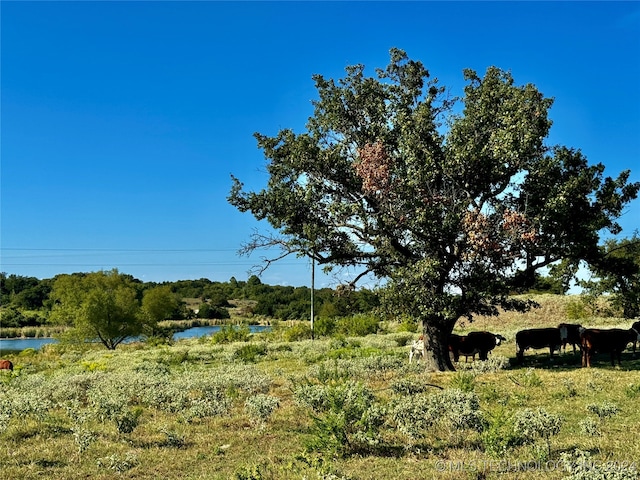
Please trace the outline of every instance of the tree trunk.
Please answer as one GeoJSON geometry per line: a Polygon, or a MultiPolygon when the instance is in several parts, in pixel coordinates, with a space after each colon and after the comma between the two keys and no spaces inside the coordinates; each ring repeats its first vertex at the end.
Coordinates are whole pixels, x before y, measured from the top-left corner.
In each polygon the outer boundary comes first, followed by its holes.
{"type": "Polygon", "coordinates": [[[423,320],[424,350],[423,355],[426,371],[456,371],[452,363],[450,358],[448,346],[449,337],[453,329],[453,323],[450,327],[423,320]]]}

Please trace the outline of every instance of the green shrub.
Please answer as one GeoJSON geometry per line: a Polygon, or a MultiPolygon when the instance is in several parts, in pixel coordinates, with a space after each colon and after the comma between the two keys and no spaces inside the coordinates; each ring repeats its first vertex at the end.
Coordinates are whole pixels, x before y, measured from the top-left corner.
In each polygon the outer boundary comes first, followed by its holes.
{"type": "Polygon", "coordinates": [[[395,344],[395,346],[402,347],[409,345],[411,341],[415,338],[415,335],[409,332],[399,332],[394,334],[388,335],[395,344]]]}
{"type": "Polygon", "coordinates": [[[486,452],[495,457],[502,458],[511,449],[523,443],[522,436],[516,430],[512,417],[508,416],[502,408],[501,410],[490,416],[489,416],[486,427],[482,434],[482,442],[486,452]]]}
{"type": "Polygon", "coordinates": [[[515,428],[525,443],[534,443],[536,438],[540,437],[545,441],[547,448],[547,457],[551,452],[550,438],[559,433],[563,420],[559,415],[552,414],[541,408],[534,410],[526,408],[516,413],[515,418],[515,428]]]}
{"type": "Polygon", "coordinates": [[[273,396],[262,394],[258,394],[253,396],[248,397],[245,403],[245,411],[251,418],[252,422],[256,423],[261,426],[265,424],[269,418],[278,407],[280,403],[278,398],[273,396]]]}
{"type": "Polygon", "coordinates": [[[397,332],[401,332],[416,333],[418,330],[418,324],[414,321],[410,319],[404,319],[398,326],[397,328],[397,332]]]}
{"type": "Polygon", "coordinates": [[[576,449],[572,452],[564,452],[560,454],[560,459],[565,471],[571,474],[563,478],[566,480],[581,480],[604,479],[627,480],[638,480],[639,473],[635,461],[605,462],[597,462],[590,459],[591,453],[576,449]]]}
{"type": "Polygon", "coordinates": [[[77,446],[79,454],[83,454],[89,447],[93,443],[97,440],[97,435],[82,424],[75,424],[71,429],[73,434],[74,440],[77,446]]]}
{"type": "Polygon", "coordinates": [[[450,383],[451,388],[459,389],[464,392],[472,392],[475,388],[476,383],[475,380],[475,376],[473,373],[466,371],[457,371],[452,377],[450,383]]]}
{"type": "Polygon", "coordinates": [[[601,434],[598,423],[591,417],[587,417],[579,422],[580,429],[582,434],[589,436],[600,436],[601,434]]]}
{"type": "Polygon", "coordinates": [[[396,429],[400,433],[408,437],[410,442],[423,438],[427,435],[429,429],[437,420],[431,407],[432,403],[431,396],[424,394],[420,394],[403,397],[394,401],[388,415],[388,420],[396,429]]]}
{"type": "Polygon", "coordinates": [[[294,342],[298,341],[312,338],[312,334],[311,329],[309,324],[305,322],[306,323],[298,323],[286,329],[283,333],[283,339],[288,342],[294,342]]]}
{"type": "Polygon", "coordinates": [[[314,334],[316,337],[325,336],[331,336],[335,332],[337,325],[336,319],[332,317],[320,317],[314,320],[314,334]]]}
{"type": "Polygon", "coordinates": [[[145,339],[146,345],[150,347],[156,347],[164,345],[171,345],[172,343],[170,336],[166,336],[161,334],[159,335],[150,336],[145,339]]]}
{"type": "Polygon", "coordinates": [[[22,326],[22,322],[24,318],[22,314],[16,309],[11,307],[3,307],[0,311],[0,317],[3,328],[17,328],[22,326]]]}
{"type": "Polygon", "coordinates": [[[125,409],[117,415],[114,419],[118,432],[127,434],[132,432],[138,426],[140,417],[142,415],[143,409],[140,407],[131,408],[125,409]]]}
{"type": "Polygon", "coordinates": [[[255,464],[257,465],[243,466],[237,469],[234,474],[234,480],[263,480],[265,477],[262,472],[264,466],[255,464]]]}
{"type": "Polygon", "coordinates": [[[579,299],[575,299],[568,302],[566,306],[566,315],[568,319],[573,320],[577,320],[585,318],[587,314],[585,302],[579,299]]]}
{"type": "Polygon", "coordinates": [[[455,365],[458,371],[469,371],[475,374],[490,373],[494,373],[507,368],[510,364],[509,358],[501,356],[491,356],[485,361],[476,361],[468,363],[466,362],[459,362],[455,365]]]}
{"type": "Polygon", "coordinates": [[[179,433],[173,430],[169,430],[167,427],[163,427],[160,431],[166,436],[165,440],[162,445],[173,448],[184,448],[187,444],[186,440],[185,435],[179,433]]]}
{"type": "Polygon", "coordinates": [[[518,375],[511,376],[512,381],[518,385],[524,387],[539,387],[543,385],[542,380],[536,372],[534,368],[529,368],[518,375]]]}
{"type": "Polygon", "coordinates": [[[388,420],[401,433],[405,434],[411,440],[425,437],[429,432],[430,427],[437,425],[452,433],[457,433],[462,430],[469,429],[481,432],[484,428],[485,423],[482,413],[479,408],[479,401],[477,395],[471,392],[463,392],[457,389],[447,389],[432,395],[422,394],[404,397],[395,401],[392,406],[388,420]]]}
{"type": "Polygon", "coordinates": [[[390,386],[391,390],[396,394],[409,396],[423,393],[427,391],[429,387],[425,383],[421,381],[417,381],[405,378],[401,378],[392,382],[390,386]]]}
{"type": "Polygon", "coordinates": [[[633,384],[629,384],[625,389],[625,395],[630,398],[635,398],[639,396],[640,396],[640,383],[635,383],[633,384]]]}
{"type": "Polygon", "coordinates": [[[336,332],[346,336],[365,336],[370,334],[374,334],[378,331],[379,325],[379,319],[372,315],[360,314],[351,317],[343,318],[337,321],[336,332]]]}
{"type": "Polygon", "coordinates": [[[212,335],[211,339],[214,344],[222,344],[227,343],[248,341],[251,334],[249,327],[245,325],[239,326],[228,325],[223,327],[212,335]]]}
{"type": "Polygon", "coordinates": [[[234,352],[234,357],[248,363],[253,363],[257,361],[258,357],[266,355],[268,350],[266,344],[257,344],[251,343],[241,347],[234,352]]]}
{"type": "Polygon", "coordinates": [[[310,416],[313,422],[312,435],[306,443],[307,452],[320,451],[330,457],[342,457],[376,444],[379,440],[379,430],[385,419],[384,409],[378,404],[374,395],[368,388],[358,383],[347,382],[343,384],[321,385],[304,384],[294,388],[294,398],[297,403],[311,408],[310,416]]]}
{"type": "Polygon", "coordinates": [[[610,402],[604,402],[600,404],[589,404],[585,407],[588,411],[595,414],[602,420],[617,414],[619,410],[618,406],[610,402]]]}

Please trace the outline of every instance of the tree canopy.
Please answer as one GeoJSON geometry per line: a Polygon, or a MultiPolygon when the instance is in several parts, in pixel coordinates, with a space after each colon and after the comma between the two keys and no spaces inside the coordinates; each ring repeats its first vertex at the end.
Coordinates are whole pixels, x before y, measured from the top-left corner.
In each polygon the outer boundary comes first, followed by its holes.
{"type": "Polygon", "coordinates": [[[631,238],[615,239],[607,239],[601,247],[602,256],[599,261],[590,265],[590,269],[596,279],[584,280],[581,284],[592,294],[596,296],[606,293],[612,294],[612,305],[621,309],[624,317],[630,319],[640,317],[640,239],[636,231],[631,238]]]}
{"type": "Polygon", "coordinates": [[[404,51],[392,48],[388,67],[376,70],[376,77],[366,76],[363,64],[346,67],[346,76],[338,81],[314,75],[318,96],[303,133],[284,128],[274,136],[254,134],[267,160],[268,184],[261,191],[245,191],[242,182],[234,177],[228,200],[235,207],[270,223],[276,234],[254,234],[242,251],[274,246],[282,249],[276,259],[290,254],[307,255],[326,268],[355,267],[360,271],[353,284],[368,273],[387,280],[386,303],[396,311],[409,314],[422,321],[429,369],[452,369],[445,344],[458,318],[497,313],[499,308],[526,311],[533,303],[514,299],[508,294],[532,287],[540,270],[553,265],[570,277],[581,261],[594,262],[603,255],[598,246],[602,230],[617,234],[621,229],[616,221],[627,204],[637,196],[640,183],[628,183],[629,171],[621,172],[617,178],[604,177],[604,164],[589,165],[581,151],[563,146],[548,146],[544,143],[552,123],[548,115],[552,102],[530,84],[517,86],[509,72],[490,66],[482,77],[473,70],[464,70],[466,85],[462,98],[452,97],[419,61],[410,60],[404,51]]]}
{"type": "Polygon", "coordinates": [[[65,323],[70,320],[74,323],[70,336],[81,341],[99,341],[109,349],[114,349],[128,337],[134,337],[142,333],[144,322],[140,310],[140,303],[131,276],[120,274],[116,269],[108,272],[102,271],[79,275],[61,275],[56,278],[51,295],[54,302],[52,316],[65,323]]]}

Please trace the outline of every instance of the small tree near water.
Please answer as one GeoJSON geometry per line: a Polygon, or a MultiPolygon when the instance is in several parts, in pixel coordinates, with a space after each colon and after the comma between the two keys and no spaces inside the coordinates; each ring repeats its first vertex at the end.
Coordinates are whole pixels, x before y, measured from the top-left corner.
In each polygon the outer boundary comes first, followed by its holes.
{"type": "Polygon", "coordinates": [[[144,322],[132,277],[120,273],[115,269],[107,272],[101,271],[87,274],[61,275],[56,278],[51,295],[54,302],[52,317],[63,323],[72,322],[73,327],[68,337],[81,341],[99,341],[107,348],[113,351],[125,338],[139,336],[143,332],[144,322]]]}

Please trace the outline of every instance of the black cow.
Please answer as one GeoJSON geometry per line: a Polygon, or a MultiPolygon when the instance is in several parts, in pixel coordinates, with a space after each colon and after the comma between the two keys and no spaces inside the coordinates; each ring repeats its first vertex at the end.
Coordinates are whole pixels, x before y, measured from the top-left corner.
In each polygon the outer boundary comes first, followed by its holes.
{"type": "Polygon", "coordinates": [[[562,349],[566,351],[567,344],[571,344],[573,348],[573,353],[576,354],[576,345],[581,348],[580,332],[583,327],[579,324],[562,323],[557,326],[560,330],[562,343],[562,349]]]}
{"type": "Polygon", "coordinates": [[[591,367],[591,362],[592,358],[595,353],[611,353],[611,366],[615,366],[614,360],[617,359],[619,367],[621,364],[621,353],[626,348],[629,343],[640,341],[640,333],[633,328],[628,330],[615,328],[606,330],[600,329],[583,329],[581,333],[582,355],[582,366],[591,367]]]}
{"type": "MultiPolygon", "coordinates": [[[[633,323],[631,328],[640,333],[640,321],[637,321],[633,323]]],[[[635,358],[636,352],[636,342],[637,344],[639,340],[635,339],[633,343],[633,352],[635,358]]]]}
{"type": "Polygon", "coordinates": [[[516,339],[517,357],[519,361],[522,361],[524,356],[524,351],[530,348],[536,349],[549,348],[550,352],[550,357],[552,357],[555,350],[561,351],[560,350],[562,343],[561,331],[560,328],[537,328],[533,329],[527,329],[517,332],[516,339]]]}
{"type": "Polygon", "coordinates": [[[479,360],[487,360],[489,352],[506,340],[503,336],[489,332],[484,331],[480,332],[471,332],[465,336],[451,334],[449,340],[449,350],[453,355],[454,361],[458,361],[460,355],[464,355],[466,362],[471,355],[475,361],[475,355],[479,354],[479,360]]]}

